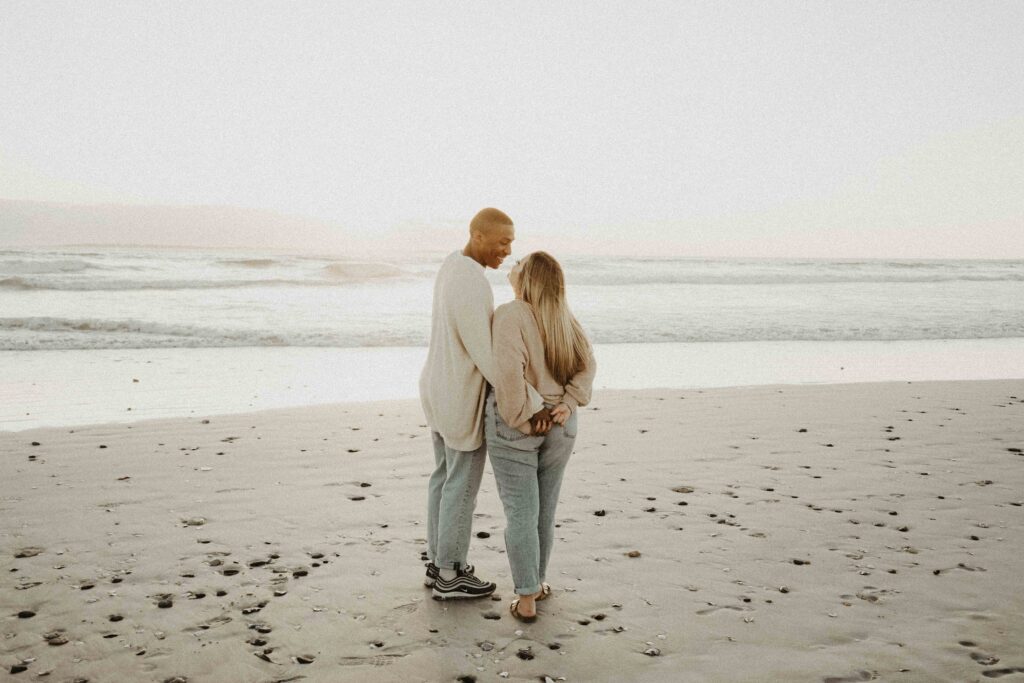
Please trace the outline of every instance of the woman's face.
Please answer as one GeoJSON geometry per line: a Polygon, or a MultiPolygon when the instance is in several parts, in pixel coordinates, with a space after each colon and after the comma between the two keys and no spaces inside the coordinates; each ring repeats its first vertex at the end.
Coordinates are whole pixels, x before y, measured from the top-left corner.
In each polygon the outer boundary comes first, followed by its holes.
{"type": "Polygon", "coordinates": [[[522,299],[521,276],[523,265],[521,261],[517,261],[509,273],[508,278],[512,286],[516,299],[522,299]]]}

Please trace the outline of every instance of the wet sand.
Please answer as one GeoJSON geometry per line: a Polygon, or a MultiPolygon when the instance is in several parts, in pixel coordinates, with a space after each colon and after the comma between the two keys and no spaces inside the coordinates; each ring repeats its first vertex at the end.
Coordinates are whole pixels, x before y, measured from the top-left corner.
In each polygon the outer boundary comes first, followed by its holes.
{"type": "Polygon", "coordinates": [[[480,576],[498,581],[500,599],[440,603],[422,586],[426,481],[433,458],[417,401],[294,408],[250,414],[0,433],[0,619],[0,668],[10,680],[365,681],[543,680],[592,681],[980,681],[1024,675],[1024,558],[1024,380],[599,392],[580,418],[581,435],[564,484],[550,577],[555,592],[535,624],[519,624],[506,611],[512,591],[502,538],[503,518],[489,467],[478,504],[470,559],[480,576]]]}

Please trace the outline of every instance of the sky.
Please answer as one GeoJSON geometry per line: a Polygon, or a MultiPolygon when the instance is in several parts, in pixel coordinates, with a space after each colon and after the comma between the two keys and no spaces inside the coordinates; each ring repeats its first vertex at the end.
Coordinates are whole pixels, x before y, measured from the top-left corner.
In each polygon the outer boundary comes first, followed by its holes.
{"type": "MultiPolygon", "coordinates": [[[[604,251],[714,256],[937,257],[1024,257],[1024,2],[324,2],[47,2],[0,0],[0,199],[170,206],[214,205],[274,211],[326,222],[347,237],[460,235],[477,209],[493,205],[506,211],[533,244],[604,251]]],[[[128,240],[121,227],[111,227],[110,240],[128,240]]],[[[165,244],[173,234],[146,236],[165,244]]]]}

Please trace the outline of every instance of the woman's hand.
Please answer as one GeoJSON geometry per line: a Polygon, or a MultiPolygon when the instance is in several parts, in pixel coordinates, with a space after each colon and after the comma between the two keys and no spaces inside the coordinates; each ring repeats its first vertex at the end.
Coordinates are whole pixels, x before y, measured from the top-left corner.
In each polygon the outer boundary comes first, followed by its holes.
{"type": "Polygon", "coordinates": [[[564,403],[560,403],[551,410],[551,417],[554,423],[564,426],[565,423],[571,415],[571,409],[564,403]]]}

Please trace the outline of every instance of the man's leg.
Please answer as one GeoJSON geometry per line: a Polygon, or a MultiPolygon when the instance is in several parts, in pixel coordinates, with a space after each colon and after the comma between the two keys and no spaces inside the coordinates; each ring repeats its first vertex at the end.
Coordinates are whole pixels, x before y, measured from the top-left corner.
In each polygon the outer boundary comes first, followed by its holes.
{"type": "Polygon", "coordinates": [[[486,445],[482,444],[476,451],[463,452],[445,447],[445,461],[446,477],[441,487],[438,511],[436,546],[432,559],[441,570],[454,569],[456,564],[465,569],[471,536],[473,513],[484,469],[486,454],[486,445]]]}
{"type": "Polygon", "coordinates": [[[435,562],[437,557],[438,524],[442,493],[442,488],[447,478],[446,450],[443,438],[436,432],[432,432],[435,463],[435,467],[430,477],[428,485],[427,547],[427,556],[429,561],[435,562]]]}

